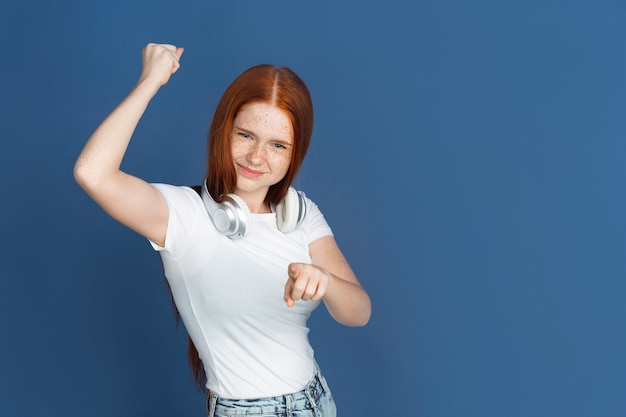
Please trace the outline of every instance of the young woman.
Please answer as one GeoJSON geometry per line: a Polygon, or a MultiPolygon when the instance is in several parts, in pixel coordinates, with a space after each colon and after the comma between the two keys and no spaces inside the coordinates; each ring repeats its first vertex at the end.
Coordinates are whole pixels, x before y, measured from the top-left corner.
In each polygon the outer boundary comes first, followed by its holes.
{"type": "Polygon", "coordinates": [[[218,104],[209,133],[208,172],[201,188],[148,183],[119,169],[134,130],[152,98],[177,70],[183,49],[170,45],[148,44],[143,51],[143,68],[137,85],[91,135],[73,169],[77,182],[109,215],[148,239],[161,256],[167,280],[176,306],[191,340],[190,358],[196,381],[207,388],[207,409],[210,416],[237,415],[275,416],[334,416],[336,412],[332,396],[315,360],[308,338],[307,318],[322,300],[330,313],[338,322],[348,326],[363,326],[369,321],[371,307],[370,300],[335,242],[330,228],[316,205],[302,193],[294,190],[291,184],[305,156],[312,132],[313,110],[308,89],[299,77],[289,69],[263,65],[250,68],[232,82],[218,104]]]}

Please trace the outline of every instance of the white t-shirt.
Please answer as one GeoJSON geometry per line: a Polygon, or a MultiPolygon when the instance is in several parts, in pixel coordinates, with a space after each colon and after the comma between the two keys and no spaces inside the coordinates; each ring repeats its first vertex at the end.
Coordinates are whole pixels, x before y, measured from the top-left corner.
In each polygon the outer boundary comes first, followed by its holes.
{"type": "Polygon", "coordinates": [[[293,308],[287,308],[283,298],[288,265],[293,262],[310,263],[309,244],[318,238],[333,234],[319,209],[310,199],[306,198],[307,214],[301,226],[290,234],[282,234],[277,227],[275,214],[252,214],[252,227],[247,237],[233,241],[217,231],[198,194],[192,188],[160,184],[153,184],[164,196],[169,206],[169,218],[165,246],[161,247],[151,242],[154,249],[160,251],[167,280],[184,324],[197,349],[207,375],[207,388],[221,397],[240,399],[270,397],[298,391],[304,388],[312,376],[314,366],[313,349],[309,345],[307,319],[320,302],[298,301],[293,308]]]}

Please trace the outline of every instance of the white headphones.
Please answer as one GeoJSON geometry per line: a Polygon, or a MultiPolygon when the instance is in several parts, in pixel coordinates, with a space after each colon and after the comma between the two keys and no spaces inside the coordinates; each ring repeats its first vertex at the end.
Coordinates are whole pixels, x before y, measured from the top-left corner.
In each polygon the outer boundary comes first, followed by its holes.
{"type": "MultiPolygon", "coordinates": [[[[250,211],[243,199],[234,194],[228,194],[222,203],[218,203],[213,199],[208,191],[205,180],[203,184],[201,196],[206,209],[218,231],[232,239],[238,239],[246,236],[249,232],[252,224],[250,211]]],[[[277,223],[278,229],[283,233],[290,233],[300,226],[306,215],[306,206],[303,194],[292,187],[289,187],[287,194],[278,205],[272,205],[271,210],[276,213],[277,223]]]]}

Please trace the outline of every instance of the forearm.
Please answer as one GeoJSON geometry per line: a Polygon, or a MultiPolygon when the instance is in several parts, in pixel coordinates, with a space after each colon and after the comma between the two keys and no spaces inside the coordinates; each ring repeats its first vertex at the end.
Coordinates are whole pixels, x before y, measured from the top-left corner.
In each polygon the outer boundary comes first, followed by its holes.
{"type": "Polygon", "coordinates": [[[333,275],[329,282],[326,292],[323,298],[325,304],[332,317],[341,324],[354,327],[363,326],[369,321],[371,313],[371,302],[369,297],[365,290],[357,283],[350,282],[333,275]]]}
{"type": "Polygon", "coordinates": [[[83,188],[96,187],[101,182],[114,177],[118,173],[123,158],[136,126],[144,113],[150,101],[158,91],[159,85],[152,81],[142,79],[129,94],[96,129],[87,142],[77,160],[74,169],[74,174],[77,181],[83,188]]]}
{"type": "Polygon", "coordinates": [[[371,302],[368,295],[359,282],[332,235],[328,235],[315,240],[309,246],[312,263],[298,268],[289,268],[289,278],[286,293],[291,295],[288,299],[300,299],[304,293],[307,299],[318,299],[316,294],[320,294],[326,305],[328,310],[336,321],[347,326],[364,326],[369,320],[371,313],[371,302]]]}

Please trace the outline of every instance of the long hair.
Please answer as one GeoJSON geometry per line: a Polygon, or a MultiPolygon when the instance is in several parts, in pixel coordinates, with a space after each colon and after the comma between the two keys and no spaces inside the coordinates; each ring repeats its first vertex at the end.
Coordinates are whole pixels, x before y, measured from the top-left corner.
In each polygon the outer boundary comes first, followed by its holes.
{"type": "Polygon", "coordinates": [[[236,184],[236,174],[231,152],[231,145],[233,122],[240,109],[246,104],[256,102],[268,103],[284,111],[291,121],[294,134],[294,146],[288,171],[282,180],[269,188],[265,202],[277,204],[283,199],[303,162],[310,142],[313,126],[313,107],[309,91],[303,81],[289,68],[264,64],[249,68],[237,77],[227,88],[218,104],[213,118],[208,137],[207,174],[207,187],[210,194],[218,201],[225,195],[234,191],[236,184]]]}
{"type": "MultiPolygon", "coordinates": [[[[207,149],[207,187],[211,195],[217,200],[234,191],[236,184],[236,173],[232,158],[231,145],[233,122],[240,109],[246,104],[256,102],[268,103],[282,109],[291,121],[294,134],[294,146],[288,171],[281,181],[270,187],[266,199],[267,203],[277,204],[283,199],[301,166],[309,146],[313,128],[313,106],[308,88],[298,75],[286,67],[278,67],[267,64],[262,64],[247,69],[228,86],[218,104],[209,131],[207,149]]],[[[204,367],[192,340],[188,337],[188,361],[193,379],[200,390],[204,390],[207,380],[204,367]]],[[[174,305],[177,323],[180,317],[175,304],[174,305]]],[[[200,187],[192,187],[199,193],[200,187]]]]}

